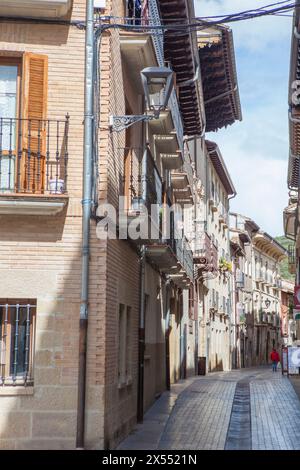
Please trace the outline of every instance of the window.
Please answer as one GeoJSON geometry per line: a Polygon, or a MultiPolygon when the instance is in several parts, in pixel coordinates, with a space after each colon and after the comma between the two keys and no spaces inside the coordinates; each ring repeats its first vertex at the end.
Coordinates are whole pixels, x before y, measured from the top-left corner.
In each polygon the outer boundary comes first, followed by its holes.
{"type": "Polygon", "coordinates": [[[192,285],[189,289],[189,319],[194,320],[194,309],[195,305],[194,300],[194,286],[192,285]]]}
{"type": "Polygon", "coordinates": [[[118,378],[119,386],[126,385],[131,379],[131,308],[120,303],[119,308],[119,359],[118,378]]]}
{"type": "Polygon", "coordinates": [[[33,382],[33,364],[34,342],[36,307],[36,300],[22,300],[6,301],[0,300],[0,332],[1,336],[0,349],[0,385],[27,385],[33,382]]]}
{"type": "Polygon", "coordinates": [[[45,188],[46,159],[50,149],[46,147],[46,135],[49,131],[49,125],[46,121],[47,95],[47,70],[48,66],[47,56],[28,53],[24,53],[22,57],[16,58],[0,57],[0,164],[1,168],[0,185],[0,191],[11,192],[42,192],[45,188]]]}

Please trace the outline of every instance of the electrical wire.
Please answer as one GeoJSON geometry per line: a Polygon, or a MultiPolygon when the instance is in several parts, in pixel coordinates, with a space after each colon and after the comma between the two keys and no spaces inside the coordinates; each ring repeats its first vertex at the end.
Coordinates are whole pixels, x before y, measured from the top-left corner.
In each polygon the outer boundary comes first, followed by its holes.
{"type": "Polygon", "coordinates": [[[112,28],[117,27],[121,29],[129,29],[139,32],[157,29],[173,31],[190,31],[204,27],[225,24],[253,19],[265,16],[282,16],[300,6],[289,0],[285,0],[256,8],[226,15],[195,17],[189,23],[187,18],[186,22],[181,19],[168,17],[164,24],[157,25],[143,24],[143,18],[134,19],[126,17],[123,18],[114,16],[102,17],[102,20],[110,21],[109,22],[112,28]]]}

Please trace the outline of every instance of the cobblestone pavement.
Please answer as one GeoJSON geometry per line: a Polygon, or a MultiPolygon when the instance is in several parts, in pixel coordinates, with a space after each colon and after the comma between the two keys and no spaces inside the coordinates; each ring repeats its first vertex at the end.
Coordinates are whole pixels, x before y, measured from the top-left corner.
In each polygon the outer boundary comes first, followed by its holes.
{"type": "Polygon", "coordinates": [[[291,383],[287,377],[283,377],[280,372],[274,373],[267,367],[257,369],[246,369],[224,373],[213,373],[206,376],[189,379],[172,387],[172,391],[164,393],[146,415],[143,424],[137,426],[130,436],[122,442],[118,449],[175,450],[206,450],[239,449],[278,450],[300,450],[300,402],[291,383]]]}

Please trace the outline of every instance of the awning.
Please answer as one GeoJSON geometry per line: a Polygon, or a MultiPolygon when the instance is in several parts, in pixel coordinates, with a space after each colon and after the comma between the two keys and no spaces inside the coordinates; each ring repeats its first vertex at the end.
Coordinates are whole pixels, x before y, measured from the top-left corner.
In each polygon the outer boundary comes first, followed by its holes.
{"type": "Polygon", "coordinates": [[[198,42],[205,107],[206,119],[206,131],[208,132],[217,130],[228,125],[232,124],[237,120],[241,121],[242,117],[237,78],[232,30],[224,25],[218,27],[208,28],[198,32],[198,42]]]}

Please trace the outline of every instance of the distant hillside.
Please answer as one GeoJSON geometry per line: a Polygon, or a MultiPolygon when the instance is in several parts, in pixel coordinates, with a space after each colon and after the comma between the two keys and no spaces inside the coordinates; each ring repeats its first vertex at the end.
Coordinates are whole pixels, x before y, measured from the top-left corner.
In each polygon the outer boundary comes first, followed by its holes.
{"type": "MultiPolygon", "coordinates": [[[[295,276],[294,274],[290,274],[288,268],[288,259],[284,259],[280,264],[280,273],[282,278],[293,281],[295,280],[295,276]]],[[[288,249],[289,245],[292,245],[293,243],[292,241],[283,236],[277,236],[279,237],[275,237],[276,241],[281,244],[284,248],[288,249]]]]}

